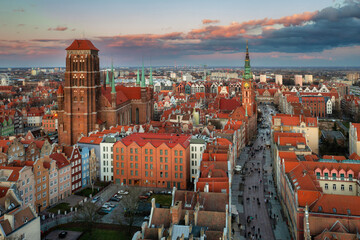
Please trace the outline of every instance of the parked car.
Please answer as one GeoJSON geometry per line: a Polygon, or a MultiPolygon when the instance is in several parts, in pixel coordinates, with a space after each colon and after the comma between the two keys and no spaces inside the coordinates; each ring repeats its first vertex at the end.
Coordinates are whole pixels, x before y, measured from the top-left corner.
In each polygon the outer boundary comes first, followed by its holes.
{"type": "Polygon", "coordinates": [[[111,197],[110,200],[111,201],[116,202],[120,202],[121,199],[114,196],[115,197],[111,197]]]}
{"type": "Polygon", "coordinates": [[[59,233],[58,237],[62,239],[66,238],[67,234],[67,231],[63,231],[59,233]]]}
{"type": "Polygon", "coordinates": [[[104,203],[103,207],[108,207],[115,208],[115,205],[110,203],[111,202],[108,202],[104,203]]]}
{"type": "Polygon", "coordinates": [[[102,206],[100,211],[103,212],[107,213],[111,212],[112,208],[108,206],[102,206]]]}
{"type": "Polygon", "coordinates": [[[145,200],[149,198],[150,197],[146,195],[142,195],[138,197],[140,198],[138,199],[145,200]]]}
{"type": "Polygon", "coordinates": [[[93,203],[95,203],[100,200],[100,196],[98,196],[94,197],[91,201],[93,203]]]}
{"type": "Polygon", "coordinates": [[[126,195],[130,193],[129,192],[125,190],[122,190],[118,191],[118,194],[122,195],[126,195]]]}

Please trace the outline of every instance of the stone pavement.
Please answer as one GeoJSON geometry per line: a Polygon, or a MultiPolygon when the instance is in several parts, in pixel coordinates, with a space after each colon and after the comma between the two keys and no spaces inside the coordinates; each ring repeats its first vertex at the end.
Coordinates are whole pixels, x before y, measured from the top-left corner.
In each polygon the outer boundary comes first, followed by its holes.
{"type": "MultiPolygon", "coordinates": [[[[281,206],[278,200],[275,199],[276,192],[273,183],[270,150],[265,147],[265,143],[269,141],[269,137],[266,133],[270,131],[269,129],[258,129],[258,135],[254,143],[251,147],[244,148],[240,155],[237,164],[242,166],[243,172],[240,174],[234,174],[232,181],[232,191],[231,204],[236,207],[240,217],[233,219],[232,227],[234,230],[233,239],[249,239],[253,236],[257,239],[290,239],[290,237],[286,223],[283,219],[281,212],[281,206]],[[273,215],[270,219],[270,213],[273,215]],[[249,223],[246,222],[249,218],[249,223]],[[267,202],[265,205],[265,198],[267,202]],[[271,198],[269,192],[271,192],[271,198]],[[245,237],[245,232],[247,237],[245,237]]],[[[270,124],[271,117],[266,117],[267,124],[270,124]]]]}

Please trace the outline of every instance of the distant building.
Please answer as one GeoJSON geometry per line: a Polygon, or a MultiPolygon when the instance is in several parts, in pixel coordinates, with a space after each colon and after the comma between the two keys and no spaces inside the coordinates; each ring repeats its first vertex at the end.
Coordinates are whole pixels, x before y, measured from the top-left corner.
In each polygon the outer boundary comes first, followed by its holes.
{"type": "Polygon", "coordinates": [[[275,75],[275,83],[279,85],[282,85],[283,83],[283,76],[279,74],[275,75]]]}
{"type": "Polygon", "coordinates": [[[304,82],[308,84],[311,83],[309,84],[313,83],[313,75],[305,75],[304,82]]]}
{"type": "Polygon", "coordinates": [[[183,75],[183,81],[189,82],[187,81],[192,81],[193,78],[191,74],[189,73],[187,73],[183,75]]]}
{"type": "Polygon", "coordinates": [[[297,85],[302,86],[303,82],[303,78],[302,75],[295,75],[295,85],[297,85]]]}
{"type": "Polygon", "coordinates": [[[265,75],[260,75],[260,82],[266,83],[267,81],[267,76],[265,75]]]}
{"type": "Polygon", "coordinates": [[[352,73],[347,73],[346,78],[351,81],[356,81],[360,78],[360,74],[356,72],[352,73]]]}

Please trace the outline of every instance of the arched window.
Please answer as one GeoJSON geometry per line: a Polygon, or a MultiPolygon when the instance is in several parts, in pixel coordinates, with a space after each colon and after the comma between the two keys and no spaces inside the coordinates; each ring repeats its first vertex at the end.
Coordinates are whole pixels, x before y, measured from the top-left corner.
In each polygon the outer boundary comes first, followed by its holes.
{"type": "Polygon", "coordinates": [[[74,100],[75,101],[77,101],[77,97],[75,95],[74,100]]]}
{"type": "Polygon", "coordinates": [[[140,109],[136,108],[136,124],[139,124],[139,110],[140,109]]]}
{"type": "Polygon", "coordinates": [[[81,95],[80,101],[84,101],[83,95],[82,97],[81,95]]]}

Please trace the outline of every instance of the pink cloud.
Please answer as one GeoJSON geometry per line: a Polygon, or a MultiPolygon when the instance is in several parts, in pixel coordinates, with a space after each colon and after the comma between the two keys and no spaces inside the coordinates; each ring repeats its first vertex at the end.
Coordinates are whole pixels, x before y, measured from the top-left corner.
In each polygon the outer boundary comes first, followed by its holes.
{"type": "Polygon", "coordinates": [[[312,55],[308,55],[304,54],[302,55],[296,56],[296,59],[305,60],[321,59],[328,60],[332,60],[332,57],[321,56],[319,55],[316,56],[312,55]]]}
{"type": "Polygon", "coordinates": [[[18,9],[13,9],[13,12],[24,12],[26,11],[22,8],[16,8],[18,9]]]}
{"type": "Polygon", "coordinates": [[[69,28],[64,26],[63,26],[59,26],[55,28],[48,28],[48,31],[65,31],[69,28]]]}
{"type": "Polygon", "coordinates": [[[311,20],[319,11],[313,12],[305,12],[300,14],[296,14],[289,16],[284,17],[277,19],[270,19],[266,18],[258,20],[252,20],[240,23],[236,22],[232,22],[230,25],[218,26],[207,26],[203,28],[198,29],[194,29],[188,33],[188,38],[199,38],[208,39],[222,37],[228,38],[237,36],[245,33],[249,30],[255,29],[256,27],[272,26],[276,24],[281,24],[286,27],[293,25],[300,25],[311,20]]]}
{"type": "Polygon", "coordinates": [[[202,23],[205,25],[206,24],[219,23],[221,21],[218,20],[204,19],[203,18],[202,23]]]}

